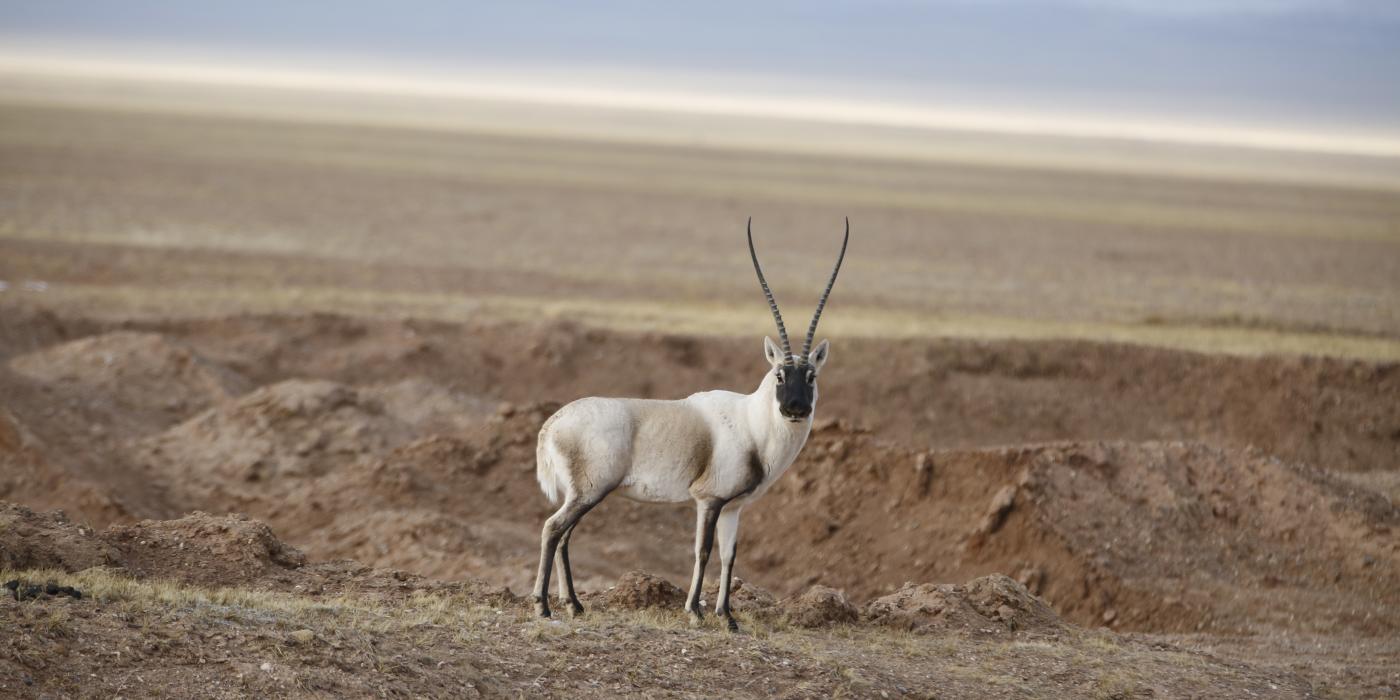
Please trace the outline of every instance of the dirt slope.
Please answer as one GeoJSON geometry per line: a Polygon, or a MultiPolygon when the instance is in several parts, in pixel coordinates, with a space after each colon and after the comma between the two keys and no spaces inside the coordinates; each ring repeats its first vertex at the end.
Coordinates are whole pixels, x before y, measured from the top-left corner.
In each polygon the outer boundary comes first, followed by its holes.
{"type": "MultiPolygon", "coordinates": [[[[1225,359],[1104,344],[878,343],[844,342],[823,385],[822,420],[792,471],[744,515],[738,574],[777,600],[813,595],[805,604],[821,620],[833,610],[866,610],[883,596],[896,628],[1015,626],[1028,605],[965,607],[947,602],[948,586],[1003,573],[1071,624],[1140,633],[1188,635],[1279,667],[1308,638],[1328,683],[1348,669],[1363,669],[1348,688],[1380,687],[1392,681],[1382,662],[1400,625],[1400,515],[1391,499],[1365,484],[1395,472],[1400,430],[1394,366],[1323,360],[1225,359]]],[[[666,396],[734,381],[734,368],[756,364],[738,341],[619,335],[569,326],[457,326],[330,317],[244,318],[106,329],[40,315],[7,317],[0,385],[0,498],[40,508],[62,508],[85,527],[136,527],[109,543],[140,577],[161,575],[137,554],[141,542],[183,542],[140,519],[177,522],[190,511],[243,514],[269,526],[313,563],[347,559],[442,580],[471,579],[524,592],[533,578],[539,526],[549,511],[533,480],[534,435],[559,402],[590,391],[666,396]]],[[[580,587],[599,595],[626,572],[642,569],[679,583],[689,576],[692,515],[689,509],[608,500],[585,519],[572,549],[580,587]]],[[[238,580],[238,566],[180,580],[206,585],[238,580]]],[[[10,551],[7,565],[82,568],[61,558],[25,560],[10,551]]]]}

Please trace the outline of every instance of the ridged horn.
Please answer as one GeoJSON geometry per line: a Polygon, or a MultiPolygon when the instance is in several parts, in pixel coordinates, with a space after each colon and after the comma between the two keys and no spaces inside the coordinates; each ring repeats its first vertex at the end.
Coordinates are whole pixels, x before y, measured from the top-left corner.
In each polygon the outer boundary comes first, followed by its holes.
{"type": "Polygon", "coordinates": [[[753,264],[758,278],[776,323],[785,357],[785,364],[792,364],[793,360],[788,337],[778,306],[767,283],[755,252],[751,231],[752,217],[749,217],[747,234],[748,238],[748,244],[753,264]]]}
{"type": "Polygon", "coordinates": [[[821,314],[836,280],[845,254],[849,237],[849,218],[846,216],[845,233],[841,250],[830,278],[817,306],[806,336],[801,356],[805,359],[810,351],[821,314]]]}

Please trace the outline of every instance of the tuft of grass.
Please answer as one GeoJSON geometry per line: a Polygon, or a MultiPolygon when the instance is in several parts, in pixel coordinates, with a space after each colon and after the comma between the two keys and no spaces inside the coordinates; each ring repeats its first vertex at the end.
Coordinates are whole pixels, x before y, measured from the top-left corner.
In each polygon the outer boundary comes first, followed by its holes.
{"type": "Polygon", "coordinates": [[[1105,700],[1124,700],[1142,695],[1144,686],[1138,678],[1126,671],[1109,671],[1096,677],[1093,690],[1093,696],[1105,700]]]}
{"type": "Polygon", "coordinates": [[[45,610],[43,615],[34,621],[35,629],[49,636],[61,637],[70,635],[71,612],[67,609],[60,607],[53,607],[45,610]]]}
{"type": "Polygon", "coordinates": [[[0,571],[0,580],[18,578],[29,581],[52,581],[77,588],[88,598],[111,604],[128,613],[144,612],[154,607],[185,609],[212,621],[241,621],[252,620],[289,626],[342,626],[372,632],[428,626],[456,625],[469,627],[483,620],[496,617],[496,610],[458,596],[417,593],[394,605],[370,599],[342,595],[316,599],[285,593],[234,587],[209,588],[162,580],[138,580],[103,566],[75,573],[47,570],[0,571]]]}

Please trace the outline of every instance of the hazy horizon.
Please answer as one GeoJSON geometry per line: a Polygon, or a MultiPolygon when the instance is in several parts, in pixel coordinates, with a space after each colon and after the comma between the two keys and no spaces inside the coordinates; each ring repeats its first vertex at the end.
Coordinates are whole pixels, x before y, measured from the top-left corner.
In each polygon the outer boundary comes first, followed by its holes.
{"type": "Polygon", "coordinates": [[[616,0],[586,7],[550,2],[457,6],[360,0],[344,3],[197,5],[149,0],[113,5],[92,0],[60,0],[39,5],[0,5],[0,54],[70,66],[168,65],[180,71],[242,70],[249,75],[300,75],[307,80],[398,80],[409,86],[488,86],[500,96],[633,101],[657,94],[686,109],[813,111],[816,118],[867,119],[903,126],[987,126],[1015,130],[1040,121],[1067,133],[1119,128],[1109,135],[1218,140],[1247,139],[1253,133],[1342,145],[1351,152],[1400,143],[1400,91],[1392,86],[1400,70],[1400,9],[1386,3],[1337,0],[1192,0],[1165,5],[1137,0],[1016,0],[865,3],[782,3],[753,7],[733,2],[661,9],[616,0]]]}

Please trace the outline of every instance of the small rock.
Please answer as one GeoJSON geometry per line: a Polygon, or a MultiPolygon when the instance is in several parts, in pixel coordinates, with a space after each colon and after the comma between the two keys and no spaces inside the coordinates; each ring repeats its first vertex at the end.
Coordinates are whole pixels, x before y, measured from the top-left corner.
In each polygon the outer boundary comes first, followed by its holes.
{"type": "Polygon", "coordinates": [[[310,644],[315,638],[315,634],[312,630],[306,629],[302,629],[291,632],[289,636],[299,644],[310,644]]]}
{"type": "Polygon", "coordinates": [[[273,669],[273,665],[269,662],[263,662],[259,667],[262,671],[270,673],[273,669]]]}
{"type": "Polygon", "coordinates": [[[1106,610],[1102,615],[1102,620],[1104,624],[1112,624],[1117,617],[1117,613],[1116,609],[1111,608],[1106,610]]]}

